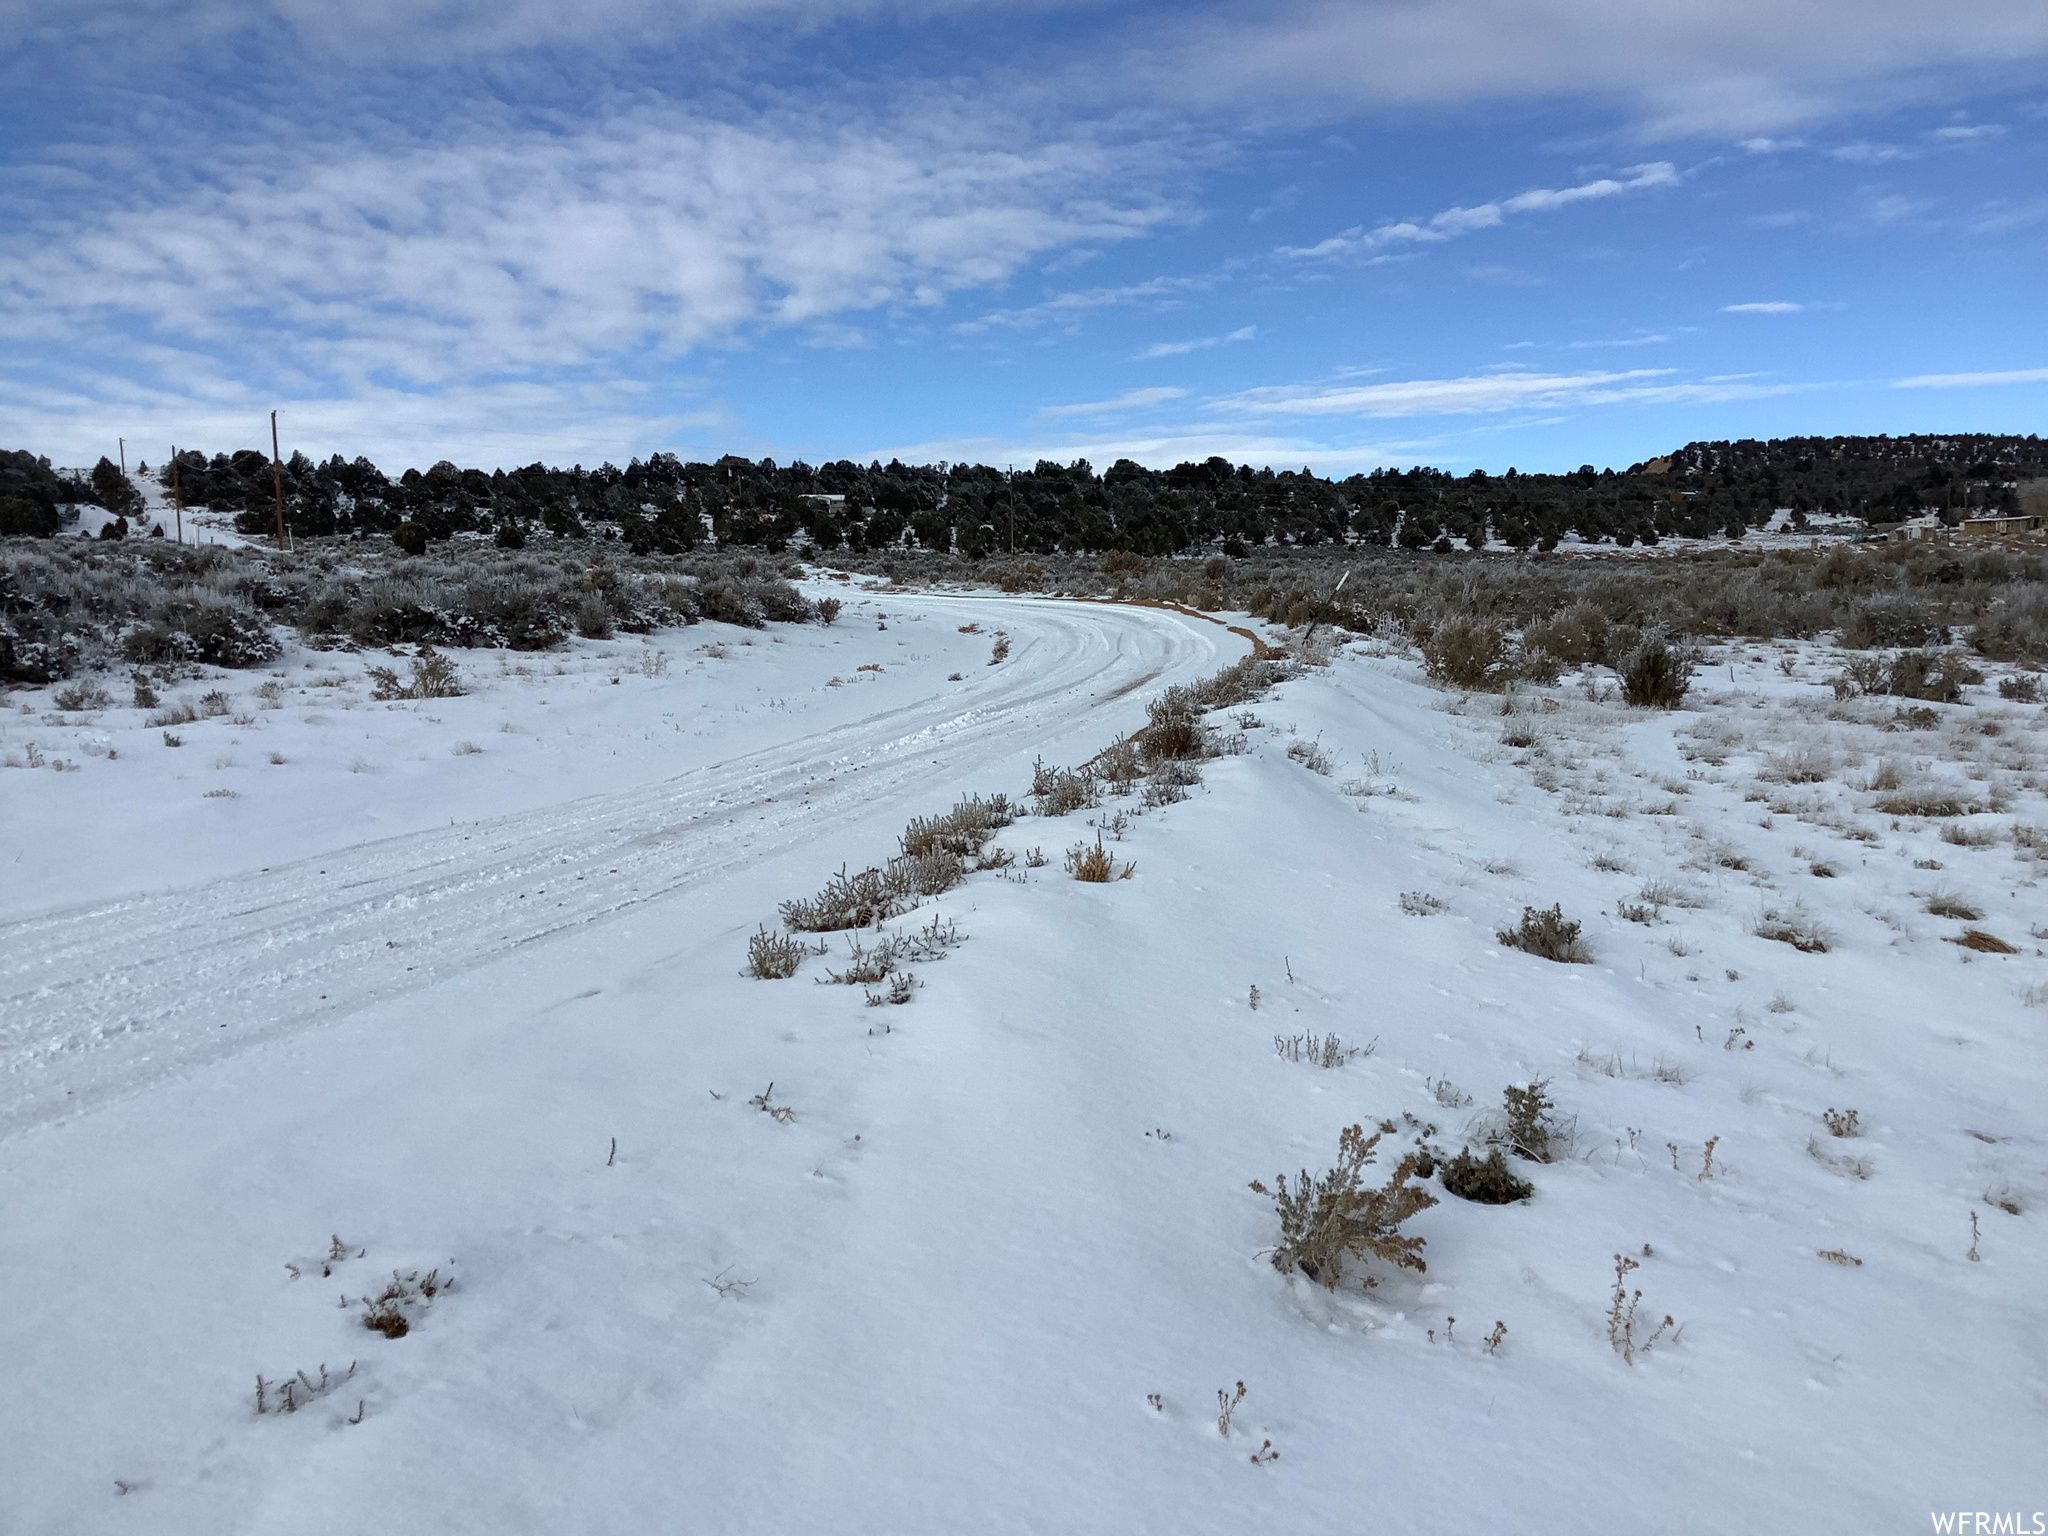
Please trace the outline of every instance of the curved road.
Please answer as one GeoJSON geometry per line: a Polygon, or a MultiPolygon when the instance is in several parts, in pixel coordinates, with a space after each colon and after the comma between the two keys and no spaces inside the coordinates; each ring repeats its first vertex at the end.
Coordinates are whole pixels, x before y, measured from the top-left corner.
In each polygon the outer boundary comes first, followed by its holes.
{"type": "Polygon", "coordinates": [[[1105,740],[1150,690],[1211,672],[1244,652],[1244,643],[1218,625],[1156,609],[999,598],[890,596],[891,607],[971,617],[1011,633],[1012,657],[968,687],[646,786],[475,823],[360,844],[298,862],[187,888],[50,911],[0,924],[0,1135],[72,1112],[250,1046],[425,987],[565,930],[605,921],[642,904],[782,853],[838,820],[898,803],[906,817],[973,786],[975,775],[1102,711],[1105,740]]]}

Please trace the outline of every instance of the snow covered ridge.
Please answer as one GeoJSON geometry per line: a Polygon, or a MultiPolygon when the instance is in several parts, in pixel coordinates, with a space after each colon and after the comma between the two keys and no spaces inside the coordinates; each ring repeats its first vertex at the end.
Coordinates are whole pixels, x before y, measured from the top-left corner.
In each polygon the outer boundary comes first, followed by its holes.
{"type": "Polygon", "coordinates": [[[236,669],[265,665],[280,654],[280,627],[291,627],[303,642],[323,648],[411,644],[532,651],[553,649],[573,634],[592,639],[685,626],[706,619],[757,629],[770,622],[830,622],[840,599],[803,597],[790,582],[802,567],[745,554],[639,558],[599,547],[552,547],[546,551],[510,554],[477,547],[421,559],[347,545],[300,553],[170,545],[157,541],[106,543],[0,542],[0,683],[43,683],[86,669],[129,664],[157,669],[157,682],[194,663],[236,669]]]}
{"type": "Polygon", "coordinates": [[[14,875],[0,937],[0,1286],[0,1355],[29,1390],[0,1395],[0,1510],[20,1529],[1355,1530],[1360,1515],[1414,1531],[1904,1530],[1938,1510],[2042,1508],[2048,947],[2040,895],[2048,718],[1998,685],[2028,675],[1989,659],[1951,702],[1833,686],[1867,655],[1810,642],[1701,643],[1678,709],[1630,709],[1605,663],[1470,692],[1433,686],[1406,636],[1350,637],[1272,692],[1194,716],[1206,753],[1164,755],[1239,644],[1221,625],[1154,608],[852,590],[838,625],[675,630],[533,656],[453,654],[465,694],[315,707],[317,679],[359,660],[288,650],[285,704],[199,718],[184,747],[82,759],[81,773],[0,773],[14,875]],[[762,920],[885,854],[966,864],[970,877],[868,927],[782,935],[815,950],[786,983],[741,974],[762,920]],[[243,861],[222,872],[195,862],[230,841],[243,861]],[[192,757],[237,736],[238,767],[192,757]]]}

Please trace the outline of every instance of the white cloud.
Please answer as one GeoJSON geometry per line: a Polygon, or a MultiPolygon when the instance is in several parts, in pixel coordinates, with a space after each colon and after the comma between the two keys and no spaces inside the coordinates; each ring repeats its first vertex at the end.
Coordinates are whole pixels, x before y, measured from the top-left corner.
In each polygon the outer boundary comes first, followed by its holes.
{"type": "MultiPolygon", "coordinates": [[[[1180,46],[1151,64],[1161,90],[1247,105],[1266,117],[1346,108],[1396,114],[1402,106],[1579,98],[1614,102],[1648,135],[1778,136],[1794,126],[1998,81],[2029,87],[2048,46],[2048,11],[2035,0],[1975,0],[1963,7],[1933,7],[1920,0],[1720,0],[1710,5],[1641,4],[1639,0],[1435,0],[1429,4],[1363,4],[1341,0],[1267,0],[1250,23],[1236,10],[1188,19],[1180,26],[1180,46]]],[[[1118,75],[1128,80],[1137,70],[1120,58],[1118,75]]]]}
{"type": "Polygon", "coordinates": [[[1071,323],[1081,313],[1098,308],[1146,305],[1163,308],[1179,308],[1183,295],[1213,287],[1216,278],[1163,276],[1138,283],[1056,293],[1036,305],[995,311],[951,327],[957,334],[972,335],[994,328],[1024,329],[1057,322],[1071,323]]]}
{"type": "Polygon", "coordinates": [[[1864,142],[1860,141],[1839,146],[1829,151],[1831,158],[1854,164],[1881,164],[1914,157],[1912,152],[1899,146],[1864,142]]]}
{"type": "Polygon", "coordinates": [[[1158,343],[1148,347],[1136,354],[1136,360],[1149,360],[1184,355],[1230,343],[1244,342],[1254,339],[1257,333],[1256,326],[1246,326],[1230,333],[1176,342],[1158,343]]]}
{"type": "MultiPolygon", "coordinates": [[[[693,443],[714,454],[734,446],[741,424],[717,403],[676,400],[676,390],[659,394],[632,380],[532,381],[450,385],[416,392],[366,384],[342,396],[284,399],[279,421],[285,452],[301,450],[316,458],[365,454],[388,469],[427,465],[445,457],[485,467],[510,467],[533,462],[621,462],[659,447],[693,443]]],[[[83,375],[60,387],[0,380],[0,418],[59,463],[93,463],[117,434],[126,437],[130,457],[157,462],[172,444],[199,445],[211,451],[246,446],[268,449],[268,411],[280,397],[205,371],[206,359],[189,358],[169,388],[104,374],[83,375]]]]}
{"type": "Polygon", "coordinates": [[[1981,372],[1918,375],[1894,381],[1894,388],[1963,388],[2048,382],[2048,368],[1981,372]]]}
{"type": "Polygon", "coordinates": [[[16,336],[63,341],[141,324],[204,349],[251,348],[279,372],[324,381],[382,378],[429,385],[532,370],[569,370],[619,356],[670,357],[761,324],[805,327],[829,342],[848,312],[933,305],[960,289],[999,283],[1048,250],[1139,236],[1166,215],[1164,205],[1137,192],[1112,201],[1100,187],[1141,181],[1135,156],[1079,137],[1046,143],[992,142],[995,125],[966,123],[942,111],[859,127],[827,127],[800,116],[729,122],[647,108],[564,133],[534,132],[387,150],[312,145],[220,155],[213,181],[174,200],[64,216],[0,241],[0,313],[16,336]]]}
{"type": "Polygon", "coordinates": [[[1344,416],[1382,418],[1479,413],[1564,406],[1633,403],[1705,403],[1770,397],[1823,386],[1737,382],[1680,382],[1668,368],[1606,372],[1489,374],[1447,379],[1399,381],[1367,385],[1325,384],[1260,387],[1210,401],[1217,411],[1264,416],[1344,416]]]}
{"type": "Polygon", "coordinates": [[[1453,206],[1423,221],[1392,221],[1372,227],[1356,226],[1309,247],[1278,247],[1277,255],[1299,259],[1345,259],[1371,254],[1390,246],[1445,241],[1483,229],[1496,227],[1515,214],[1552,211],[1582,201],[1602,199],[1634,191],[1677,185],[1681,178],[1669,162],[1655,162],[1628,168],[1617,178],[1603,178],[1561,189],[1539,188],[1472,207],[1453,206]]]}
{"type": "Polygon", "coordinates": [[[1720,312],[1735,314],[1786,314],[1803,312],[1806,306],[1800,303],[1788,301],[1757,301],[1724,305],[1720,312]]]}
{"type": "Polygon", "coordinates": [[[1130,390],[1110,400],[1065,404],[1042,407],[1038,414],[1050,417],[1060,417],[1110,414],[1153,406],[1185,397],[1186,391],[1179,387],[1160,386],[1130,390]]]}
{"type": "Polygon", "coordinates": [[[1664,343],[1670,340],[1668,333],[1656,333],[1644,332],[1630,337],[1607,339],[1576,340],[1567,344],[1570,349],[1598,349],[1631,347],[1664,343]]]}
{"type": "Polygon", "coordinates": [[[1965,142],[2002,136],[2005,130],[2001,125],[1984,124],[1971,126],[1957,125],[1944,126],[1933,131],[1931,137],[1943,142],[1965,142]]]}

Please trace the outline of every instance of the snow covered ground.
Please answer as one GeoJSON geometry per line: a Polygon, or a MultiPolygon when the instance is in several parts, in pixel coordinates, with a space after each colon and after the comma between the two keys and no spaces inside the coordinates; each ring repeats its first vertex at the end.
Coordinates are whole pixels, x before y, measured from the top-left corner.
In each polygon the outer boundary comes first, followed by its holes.
{"type": "Polygon", "coordinates": [[[52,720],[42,694],[0,728],[0,759],[36,744],[44,769],[0,769],[7,882],[0,917],[0,1332],[0,1530],[468,1530],[1923,1531],[1930,1511],[2048,1509],[2041,1200],[2048,1196],[2048,905],[2041,896],[2048,720],[1990,693],[1904,717],[1890,700],[1834,700],[1815,646],[1717,651],[1683,712],[1644,715],[1572,680],[1501,701],[1431,690],[1409,658],[1355,642],[1243,712],[1244,753],[1213,759],[1187,802],[1020,819],[997,839],[1020,856],[890,925],[952,919],[965,937],[898,1007],[819,980],[846,959],[844,935],[786,982],[743,977],[746,936],[836,870],[886,858],[905,822],[970,792],[1022,794],[1035,758],[1076,763],[1141,722],[1147,697],[1235,660],[1245,643],[1210,621],[1147,608],[866,592],[831,629],[676,633],[523,661],[464,654],[465,698],[372,704],[350,657],[287,655],[275,700],[233,677],[231,712],[187,726],[175,750],[131,708],[52,720]],[[1534,1198],[1494,1208],[1449,1197],[1412,1219],[1428,1272],[1356,1266],[1335,1293],[1266,1262],[1278,1226],[1249,1180],[1328,1166],[1353,1122],[1452,1148],[1494,1123],[1505,1087],[1548,1078],[1565,1156],[1517,1165],[1534,1198]],[[1591,964],[1557,964],[1502,946],[1495,931],[1553,903],[1582,924],[1591,964]],[[398,1339],[361,1326],[392,1273],[456,1277],[398,1339]],[[1616,1256],[1642,1293],[1637,1337],[1675,1323],[1630,1364],[1608,1339],[1616,1256]],[[1133,877],[1093,886],[1059,869],[1094,821],[1133,877]],[[1284,1042],[1334,1032],[1362,1053],[1323,1069],[1284,1042]],[[1961,817],[1883,812],[1899,794],[1978,807],[1961,817]],[[1770,913],[1828,945],[1809,953],[1756,933],[1770,913]],[[332,1389],[278,1414],[283,1380],[332,1389]],[[1245,1384],[1225,1436],[1216,1396],[1245,1384]]]}

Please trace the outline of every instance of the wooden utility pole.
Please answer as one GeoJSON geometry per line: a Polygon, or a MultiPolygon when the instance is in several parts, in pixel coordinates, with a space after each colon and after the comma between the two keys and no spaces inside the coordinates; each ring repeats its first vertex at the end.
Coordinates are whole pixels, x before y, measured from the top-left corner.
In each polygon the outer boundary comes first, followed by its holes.
{"type": "Polygon", "coordinates": [[[125,438],[117,438],[117,450],[120,460],[120,465],[124,478],[126,474],[125,463],[125,438]]]}
{"type": "Polygon", "coordinates": [[[281,460],[278,447],[277,413],[274,409],[270,414],[273,439],[273,468],[274,476],[277,546],[282,551],[286,542],[282,488],[281,460]]]}
{"type": "Polygon", "coordinates": [[[182,521],[183,503],[179,478],[178,451],[173,445],[171,466],[172,476],[172,487],[177,526],[177,541],[182,545],[182,521]]]}

